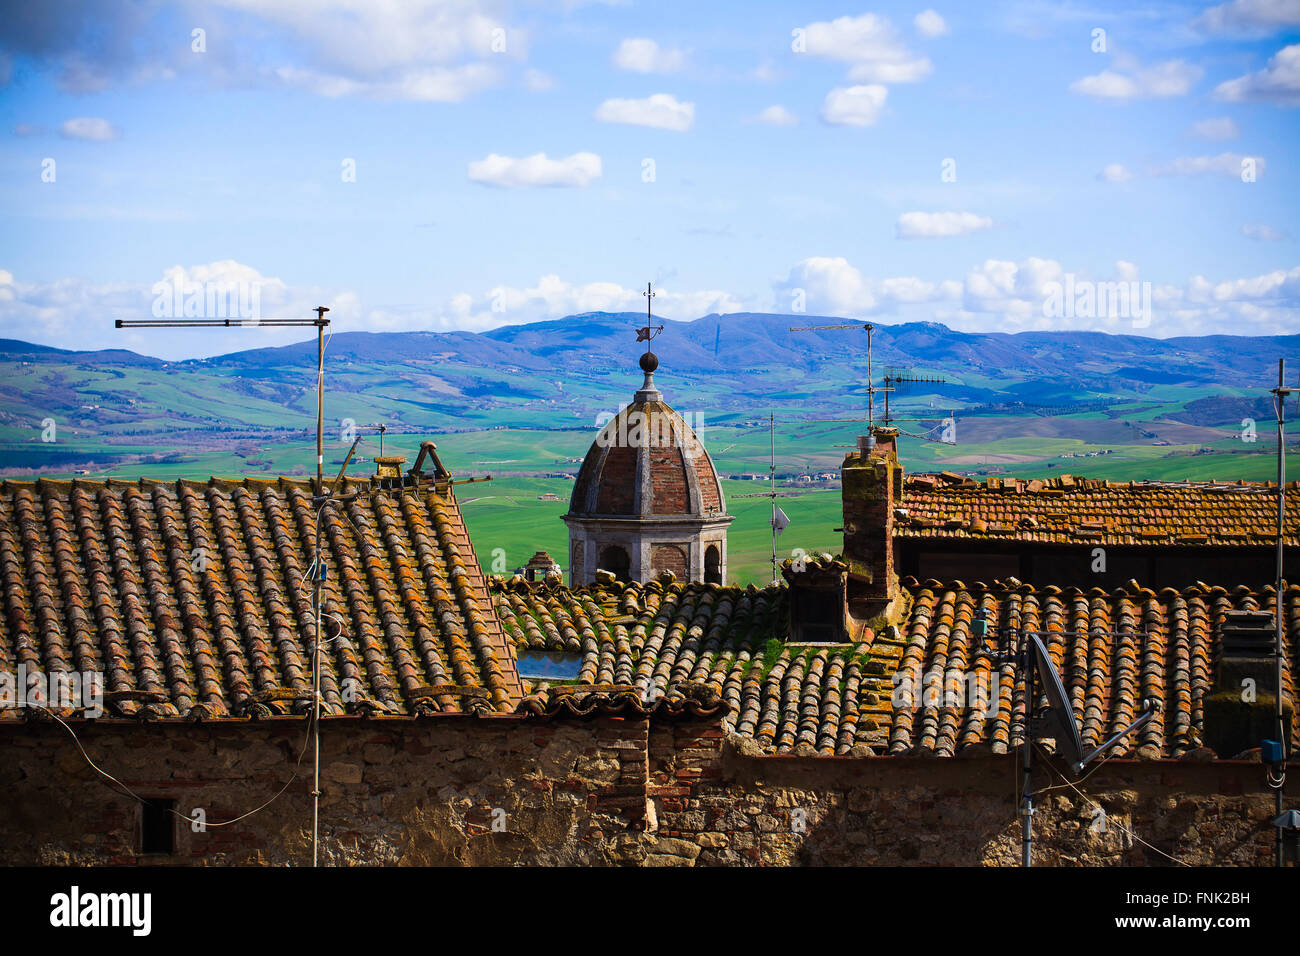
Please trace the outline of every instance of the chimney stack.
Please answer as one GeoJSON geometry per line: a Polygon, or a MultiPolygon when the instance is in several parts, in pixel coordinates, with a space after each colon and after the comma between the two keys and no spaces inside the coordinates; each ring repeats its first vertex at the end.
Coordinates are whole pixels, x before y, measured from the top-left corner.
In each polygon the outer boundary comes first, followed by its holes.
{"type": "Polygon", "coordinates": [[[376,476],[379,488],[400,489],[404,486],[404,478],[402,472],[402,466],[408,461],[404,456],[395,455],[391,456],[377,456],[373,459],[376,465],[376,476]]]}
{"type": "Polygon", "coordinates": [[[848,566],[848,601],[850,615],[859,620],[867,620],[881,615],[892,616],[900,591],[894,565],[893,530],[894,510],[901,497],[903,469],[897,458],[897,428],[875,427],[870,434],[859,439],[858,449],[846,457],[841,467],[843,516],[843,559],[848,566]]]}
{"type": "MultiPolygon", "coordinates": [[[[1276,736],[1275,708],[1277,695],[1274,617],[1267,611],[1234,610],[1226,612],[1218,628],[1219,645],[1212,690],[1204,704],[1204,743],[1222,758],[1230,758],[1260,746],[1262,741],[1276,736]]],[[[1292,702],[1283,699],[1284,726],[1291,726],[1292,702]]]]}

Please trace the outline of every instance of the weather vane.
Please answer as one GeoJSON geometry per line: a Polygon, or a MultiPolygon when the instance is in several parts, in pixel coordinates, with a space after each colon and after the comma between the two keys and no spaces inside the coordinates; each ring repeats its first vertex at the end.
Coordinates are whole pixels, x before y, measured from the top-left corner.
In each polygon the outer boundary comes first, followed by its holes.
{"type": "Polygon", "coordinates": [[[646,352],[650,353],[650,340],[657,334],[661,333],[664,329],[663,325],[656,326],[652,325],[651,301],[656,294],[652,289],[652,284],[647,282],[647,290],[641,294],[647,297],[647,322],[645,326],[637,330],[637,342],[645,341],[647,345],[646,352]]]}

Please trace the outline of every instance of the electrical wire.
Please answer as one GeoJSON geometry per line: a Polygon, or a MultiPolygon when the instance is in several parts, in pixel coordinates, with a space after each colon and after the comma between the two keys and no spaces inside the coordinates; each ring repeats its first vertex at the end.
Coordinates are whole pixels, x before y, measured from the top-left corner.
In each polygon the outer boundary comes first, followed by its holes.
{"type": "MultiPolygon", "coordinates": [[[[1112,825],[1123,832],[1133,841],[1139,843],[1166,858],[1179,865],[1190,867],[1191,864],[1171,855],[1140,838],[1130,829],[1115,821],[1107,813],[1106,818],[1108,824],[1112,825]]],[[[1101,809],[1105,814],[1105,809],[1096,799],[1091,797],[1078,788],[1075,784],[1048,763],[1049,770],[1062,778],[1063,785],[1073,790],[1086,801],[1101,809]]],[[[1089,775],[1098,768],[1094,769],[1089,775]]]]}
{"type": "MultiPolygon", "coordinates": [[[[269,806],[279,798],[297,778],[310,736],[312,720],[309,718],[308,730],[290,778],[280,790],[258,807],[230,820],[215,822],[190,817],[174,809],[169,809],[169,812],[192,825],[197,824],[203,827],[219,827],[231,825],[255,814],[269,806]]],[[[119,791],[133,798],[143,805],[149,802],[115,777],[98,766],[90,757],[72,727],[52,710],[47,708],[40,708],[68,731],[81,754],[90,767],[117,787],[119,791]]]]}

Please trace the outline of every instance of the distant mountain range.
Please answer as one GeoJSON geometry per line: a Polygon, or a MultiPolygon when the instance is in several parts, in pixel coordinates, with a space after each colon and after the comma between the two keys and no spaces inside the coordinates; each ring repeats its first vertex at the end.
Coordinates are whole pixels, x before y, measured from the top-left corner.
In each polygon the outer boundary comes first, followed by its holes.
{"type": "MultiPolygon", "coordinates": [[[[1124,421],[1111,420],[1104,441],[1157,441],[1157,433],[1142,423],[1136,404],[1148,401],[1159,404],[1151,414],[1204,428],[1271,416],[1266,389],[1276,382],[1276,361],[1283,356],[1300,372],[1300,335],[1165,338],[1081,332],[960,333],[937,323],[874,324],[873,365],[877,383],[888,372],[944,377],[945,385],[902,384],[891,400],[925,409],[955,409],[963,416],[1040,416],[1031,434],[1080,437],[1080,431],[1045,428],[1041,416],[1118,417],[1105,410],[1118,405],[1124,421]]],[[[433,433],[505,426],[590,428],[594,415],[629,400],[641,377],[635,330],[646,322],[644,313],[586,313],[474,334],[474,332],[338,332],[331,337],[326,358],[329,417],[387,422],[394,430],[433,433]]],[[[135,455],[274,438],[309,426],[314,418],[315,340],[200,359],[165,361],[124,350],[72,351],[0,339],[0,465],[42,468],[69,451],[33,445],[33,425],[51,417],[73,429],[82,446],[121,461],[120,449],[133,446],[135,455]]],[[[769,408],[816,418],[817,413],[860,413],[865,407],[867,335],[859,330],[793,332],[792,327],[852,321],[825,316],[744,313],[663,322],[664,332],[653,340],[661,371],[656,374],[668,401],[680,408],[708,409],[711,421],[724,422],[762,417],[769,408]]],[[[1207,440],[1204,432],[1158,436],[1162,444],[1207,440]]]]}
{"type": "MultiPolygon", "coordinates": [[[[891,367],[972,371],[1079,385],[1122,382],[1140,385],[1264,382],[1275,376],[1277,357],[1300,353],[1300,336],[1213,336],[1158,339],[1138,335],[1066,331],[967,333],[930,321],[892,325],[875,323],[874,356],[878,374],[891,367]]],[[[646,322],[643,314],[593,312],[481,332],[339,332],[330,339],[329,360],[362,363],[421,361],[465,364],[484,368],[579,372],[633,368],[640,349],[633,331],[646,322]]],[[[834,317],[738,312],[679,322],[655,318],[666,327],[652,344],[666,371],[731,374],[750,368],[783,369],[808,373],[830,364],[844,364],[865,357],[866,336],[859,331],[794,332],[792,326],[853,323],[834,317]]],[[[0,359],[158,368],[245,370],[315,365],[315,340],[280,347],[245,350],[211,358],[168,362],[121,349],[80,352],[0,338],[0,359]]]]}

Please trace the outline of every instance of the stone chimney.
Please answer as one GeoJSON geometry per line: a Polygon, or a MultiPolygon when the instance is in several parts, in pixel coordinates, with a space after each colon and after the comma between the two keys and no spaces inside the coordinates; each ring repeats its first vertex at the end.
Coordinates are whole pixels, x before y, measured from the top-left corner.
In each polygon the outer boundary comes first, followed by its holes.
{"type": "Polygon", "coordinates": [[[377,456],[373,459],[376,465],[376,473],[379,478],[401,478],[401,466],[407,462],[406,456],[395,455],[393,456],[377,456]]]}
{"type": "Polygon", "coordinates": [[[529,581],[541,581],[552,575],[558,575],[561,569],[556,561],[543,549],[534,553],[525,566],[524,571],[524,578],[529,581]]]}
{"type": "MultiPolygon", "coordinates": [[[[1277,689],[1274,618],[1268,611],[1226,611],[1218,629],[1218,657],[1214,672],[1212,692],[1204,702],[1204,743],[1222,758],[1233,758],[1245,751],[1259,747],[1264,739],[1276,739],[1277,733],[1275,712],[1277,689]]],[[[1284,728],[1291,727],[1292,701],[1283,698],[1284,728]]]]}
{"type": "Polygon", "coordinates": [[[889,622],[900,613],[900,590],[894,566],[893,530],[894,510],[901,499],[903,468],[897,458],[897,428],[874,427],[869,435],[860,437],[858,449],[846,457],[841,467],[843,518],[843,560],[848,566],[847,596],[850,615],[857,620],[869,620],[883,615],[889,622]]]}

